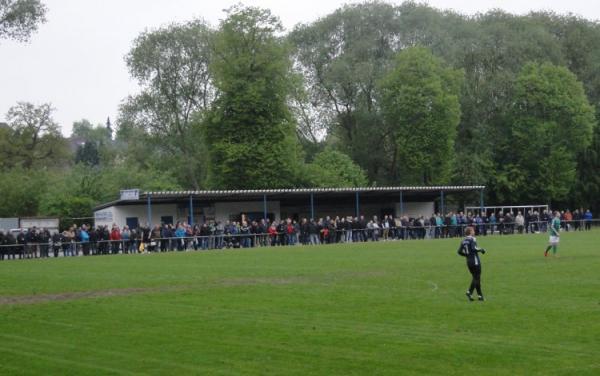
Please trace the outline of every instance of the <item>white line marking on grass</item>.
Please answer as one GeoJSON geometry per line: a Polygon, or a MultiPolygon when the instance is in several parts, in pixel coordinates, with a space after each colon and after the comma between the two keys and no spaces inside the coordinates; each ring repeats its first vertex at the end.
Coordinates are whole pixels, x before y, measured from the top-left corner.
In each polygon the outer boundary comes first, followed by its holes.
{"type": "Polygon", "coordinates": [[[37,354],[27,350],[23,349],[18,349],[8,348],[0,346],[0,350],[20,356],[45,360],[56,363],[62,364],[73,365],[94,370],[100,370],[106,372],[115,374],[128,375],[142,375],[141,373],[133,372],[125,370],[108,367],[81,361],[71,360],[52,355],[37,354]]]}
{"type": "MultiPolygon", "coordinates": [[[[18,341],[26,342],[57,347],[61,347],[69,349],[76,349],[75,345],[54,340],[45,340],[21,336],[14,334],[0,333],[0,338],[12,339],[13,343],[18,343],[18,341]]],[[[160,363],[162,365],[168,365],[176,368],[180,368],[195,372],[199,369],[191,365],[179,362],[170,362],[154,357],[140,357],[140,355],[135,355],[137,359],[142,359],[146,362],[160,363]]],[[[119,357],[125,359],[129,359],[131,355],[118,351],[112,351],[105,349],[99,349],[97,348],[93,350],[98,353],[105,354],[109,356],[119,357]]],[[[56,324],[55,322],[49,321],[48,324],[56,324]]],[[[85,326],[77,326],[82,330],[85,326]]],[[[36,322],[42,322],[41,320],[36,322]]]]}
{"type": "Polygon", "coordinates": [[[432,291],[434,291],[438,290],[438,285],[436,283],[429,281],[428,280],[428,284],[432,286],[432,291]]]}

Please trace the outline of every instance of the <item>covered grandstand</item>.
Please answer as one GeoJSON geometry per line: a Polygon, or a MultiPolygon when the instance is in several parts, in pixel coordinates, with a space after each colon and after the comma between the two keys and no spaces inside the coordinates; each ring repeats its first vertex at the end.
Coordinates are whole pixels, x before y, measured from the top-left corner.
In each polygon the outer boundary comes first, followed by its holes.
{"type": "Polygon", "coordinates": [[[435,212],[447,212],[447,196],[471,192],[478,193],[481,207],[483,207],[483,193],[486,186],[400,186],[396,187],[320,188],[246,190],[155,191],[141,192],[137,190],[123,191],[120,199],[100,205],[94,209],[95,225],[128,225],[131,229],[143,224],[149,225],[181,221],[191,223],[200,223],[213,220],[217,221],[236,220],[243,214],[252,219],[270,218],[276,220],[283,218],[313,218],[329,216],[389,215],[400,216],[428,216],[435,212]]]}

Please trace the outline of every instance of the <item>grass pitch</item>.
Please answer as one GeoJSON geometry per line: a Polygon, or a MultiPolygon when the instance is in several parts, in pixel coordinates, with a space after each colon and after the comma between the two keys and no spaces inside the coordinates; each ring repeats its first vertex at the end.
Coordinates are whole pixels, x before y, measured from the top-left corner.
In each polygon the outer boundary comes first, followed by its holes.
{"type": "Polygon", "coordinates": [[[600,375],[600,231],[562,234],[558,258],[543,258],[547,235],[539,235],[478,238],[480,245],[489,251],[483,256],[482,284],[487,302],[468,302],[464,294],[470,280],[464,259],[456,254],[459,239],[260,249],[142,255],[105,256],[0,262],[0,374],[91,374],[177,374],[372,375],[376,374],[497,375],[600,375]]]}

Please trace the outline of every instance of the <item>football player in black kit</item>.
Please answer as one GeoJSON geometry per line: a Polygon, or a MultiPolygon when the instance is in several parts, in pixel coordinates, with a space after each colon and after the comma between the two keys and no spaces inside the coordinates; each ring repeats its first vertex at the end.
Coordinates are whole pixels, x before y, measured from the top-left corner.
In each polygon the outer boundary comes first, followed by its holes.
{"type": "Polygon", "coordinates": [[[481,262],[478,254],[480,253],[484,254],[485,250],[477,247],[476,239],[473,237],[475,231],[473,227],[467,227],[465,231],[466,237],[462,240],[458,250],[458,254],[466,258],[468,268],[472,276],[472,281],[466,295],[469,301],[473,301],[472,293],[476,288],[478,295],[478,300],[483,301],[484,299],[481,288],[480,278],[481,276],[481,262]]]}

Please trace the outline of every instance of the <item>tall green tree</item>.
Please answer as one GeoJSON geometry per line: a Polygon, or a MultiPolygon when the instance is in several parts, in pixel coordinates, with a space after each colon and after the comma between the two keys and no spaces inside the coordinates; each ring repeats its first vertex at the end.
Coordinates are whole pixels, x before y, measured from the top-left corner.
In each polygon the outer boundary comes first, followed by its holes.
{"type": "Polygon", "coordinates": [[[17,164],[16,156],[18,152],[17,147],[14,143],[13,136],[14,131],[8,124],[4,123],[0,123],[0,170],[4,170],[9,169],[13,167],[17,164]]]}
{"type": "Polygon", "coordinates": [[[600,171],[600,126],[596,125],[592,144],[584,152],[580,154],[578,161],[576,184],[572,190],[571,195],[571,205],[580,206],[584,206],[587,208],[591,208],[596,217],[600,211],[600,200],[597,199],[600,197],[600,174],[597,172],[600,171]]]}
{"type": "MultiPolygon", "coordinates": [[[[153,31],[144,32],[134,41],[134,45],[125,59],[131,75],[142,86],[142,92],[135,96],[129,97],[121,107],[118,134],[120,140],[131,143],[134,148],[143,150],[142,157],[147,159],[152,156],[159,158],[169,159],[169,165],[177,165],[181,181],[197,189],[201,185],[203,173],[204,150],[199,127],[199,121],[211,103],[214,94],[208,67],[212,51],[212,30],[202,21],[198,20],[182,24],[175,24],[153,31]]],[[[144,161],[133,159],[148,167],[144,161]]]]}
{"type": "MultiPolygon", "coordinates": [[[[323,130],[327,133],[328,142],[346,153],[367,172],[370,179],[385,183],[391,180],[386,166],[391,162],[390,155],[394,154],[395,145],[387,143],[386,131],[377,101],[379,96],[377,82],[386,72],[396,53],[403,45],[401,30],[401,10],[393,5],[381,2],[366,2],[358,4],[347,5],[312,23],[297,26],[288,37],[295,48],[293,54],[297,70],[303,74],[306,90],[306,97],[298,96],[294,107],[298,113],[304,134],[318,133],[323,130]]],[[[313,143],[320,141],[313,138],[313,143]]]]}
{"type": "MultiPolygon", "coordinates": [[[[449,43],[459,50],[453,57],[448,56],[448,61],[465,71],[465,83],[461,96],[461,105],[462,117],[458,129],[459,144],[456,149],[456,161],[453,182],[457,184],[474,183],[488,185],[492,199],[504,202],[512,202],[513,198],[504,194],[518,177],[514,175],[506,176],[505,171],[512,161],[506,159],[506,147],[511,144],[510,125],[510,114],[513,102],[515,82],[524,64],[530,61],[546,61],[561,65],[564,61],[559,43],[541,24],[526,17],[517,16],[496,10],[478,16],[471,20],[465,20],[467,33],[462,35],[451,29],[448,31],[451,36],[449,43]]],[[[442,43],[434,51],[441,56],[445,56],[442,43]]]]}
{"type": "Polygon", "coordinates": [[[290,84],[291,66],[288,49],[283,39],[277,35],[283,31],[280,21],[267,10],[253,7],[236,6],[228,10],[228,16],[221,24],[215,43],[215,51],[211,69],[218,95],[205,126],[206,140],[210,157],[209,183],[212,187],[225,188],[262,188],[295,186],[298,177],[299,151],[294,122],[288,104],[291,88],[290,84]]]}
{"type": "MultiPolygon", "coordinates": [[[[377,82],[393,64],[393,56],[400,50],[417,45],[426,47],[450,65],[465,72],[465,81],[460,94],[461,119],[457,129],[457,137],[462,142],[456,146],[452,182],[456,184],[476,183],[489,185],[490,200],[499,202],[513,200],[514,183],[525,173],[513,174],[521,168],[514,164],[507,149],[513,141],[510,124],[516,80],[524,64],[530,61],[548,62],[569,68],[583,84],[591,103],[600,104],[600,29],[596,22],[569,15],[565,16],[545,11],[519,16],[497,10],[469,17],[409,1],[396,5],[379,2],[346,5],[312,23],[298,26],[289,37],[295,47],[295,62],[305,81],[307,98],[298,105],[303,134],[311,135],[304,123],[312,124],[314,130],[327,129],[326,141],[345,151],[365,169],[371,181],[387,184],[396,180],[393,170],[396,143],[390,143],[381,115],[379,90],[370,90],[369,82],[377,82]]],[[[577,171],[587,171],[589,165],[580,160],[577,171]]],[[[313,140],[303,145],[317,144],[319,140],[313,140]]]]}
{"type": "Polygon", "coordinates": [[[575,183],[575,171],[577,156],[590,146],[596,121],[593,108],[587,98],[582,85],[568,69],[547,63],[528,63],[523,68],[516,83],[514,105],[512,109],[512,142],[509,150],[521,171],[528,176],[526,184],[517,188],[515,196],[529,201],[542,198],[549,202],[564,200],[575,183]]]}
{"type": "Polygon", "coordinates": [[[456,130],[460,117],[459,93],[462,80],[462,72],[454,69],[445,67],[440,59],[435,57],[428,49],[420,47],[406,49],[398,55],[395,66],[381,82],[382,98],[382,106],[386,121],[395,142],[398,146],[394,167],[398,170],[399,180],[402,184],[443,184],[449,181],[452,168],[454,145],[456,130]]]}
{"type": "Polygon", "coordinates": [[[46,21],[45,15],[47,10],[46,6],[39,0],[0,0],[0,39],[11,39],[19,41],[27,41],[30,37],[37,29],[39,24],[46,21]]]}
{"type": "Polygon", "coordinates": [[[43,104],[39,106],[24,102],[20,102],[15,106],[11,107],[8,111],[6,117],[10,129],[9,134],[11,138],[12,152],[3,163],[10,167],[21,166],[27,169],[37,166],[48,167],[60,165],[68,158],[68,151],[66,141],[62,135],[58,125],[51,116],[54,110],[50,104],[43,104]]]}
{"type": "MultiPolygon", "coordinates": [[[[578,78],[582,83],[589,100],[595,107],[597,120],[600,114],[600,28],[597,21],[588,20],[574,15],[559,15],[552,13],[545,12],[533,14],[532,18],[543,24],[546,28],[560,43],[562,51],[566,57],[566,65],[578,78]]],[[[577,173],[576,184],[571,190],[568,203],[570,207],[582,206],[592,209],[596,216],[600,211],[600,202],[597,198],[600,194],[600,175],[596,172],[600,170],[600,127],[596,124],[592,144],[585,150],[579,154],[576,171],[577,173]]]]}

